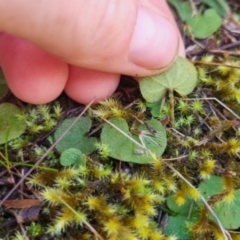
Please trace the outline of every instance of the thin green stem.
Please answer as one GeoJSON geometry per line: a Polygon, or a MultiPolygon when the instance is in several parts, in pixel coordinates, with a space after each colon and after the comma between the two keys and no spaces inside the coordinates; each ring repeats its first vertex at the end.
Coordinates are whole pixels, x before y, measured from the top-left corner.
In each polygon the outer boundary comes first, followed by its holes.
{"type": "Polygon", "coordinates": [[[170,110],[170,117],[172,125],[173,127],[175,123],[175,114],[174,103],[175,105],[174,95],[172,90],[170,90],[169,93],[170,110]]]}

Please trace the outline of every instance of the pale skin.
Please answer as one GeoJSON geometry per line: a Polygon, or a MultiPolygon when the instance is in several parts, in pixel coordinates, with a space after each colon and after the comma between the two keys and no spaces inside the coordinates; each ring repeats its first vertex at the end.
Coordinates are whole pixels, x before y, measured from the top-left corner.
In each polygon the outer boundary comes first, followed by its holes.
{"type": "Polygon", "coordinates": [[[99,1],[93,0],[50,0],[0,0],[0,63],[10,89],[17,97],[26,102],[37,104],[42,104],[55,100],[64,90],[72,99],[85,104],[89,102],[94,98],[96,102],[112,95],[119,83],[120,73],[136,77],[156,74],[165,70],[172,64],[178,55],[184,55],[184,48],[177,28],[169,8],[165,0],[103,0],[99,1]]]}

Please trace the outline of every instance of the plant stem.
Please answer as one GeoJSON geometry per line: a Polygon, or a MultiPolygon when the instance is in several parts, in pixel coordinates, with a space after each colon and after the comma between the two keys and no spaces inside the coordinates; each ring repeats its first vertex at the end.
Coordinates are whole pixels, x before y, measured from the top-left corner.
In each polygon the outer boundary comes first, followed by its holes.
{"type": "Polygon", "coordinates": [[[173,127],[175,124],[175,120],[174,107],[174,103],[175,103],[174,99],[174,95],[172,90],[170,90],[169,93],[170,109],[170,119],[173,127]]]}

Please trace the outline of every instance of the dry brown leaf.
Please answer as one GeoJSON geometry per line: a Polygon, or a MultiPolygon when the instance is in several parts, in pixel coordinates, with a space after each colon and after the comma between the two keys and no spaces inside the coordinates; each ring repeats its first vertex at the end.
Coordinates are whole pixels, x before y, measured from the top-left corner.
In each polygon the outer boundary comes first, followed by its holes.
{"type": "Polygon", "coordinates": [[[23,199],[21,200],[7,200],[3,203],[3,207],[4,206],[8,208],[16,208],[18,209],[29,208],[33,206],[41,206],[42,204],[43,203],[39,200],[35,199],[23,199]]]}

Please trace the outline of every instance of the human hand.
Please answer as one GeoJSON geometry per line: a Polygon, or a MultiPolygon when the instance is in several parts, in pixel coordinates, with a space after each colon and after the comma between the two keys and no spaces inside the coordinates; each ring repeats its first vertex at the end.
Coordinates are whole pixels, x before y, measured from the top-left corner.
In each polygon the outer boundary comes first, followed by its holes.
{"type": "Polygon", "coordinates": [[[0,63],[12,92],[19,98],[24,101],[35,104],[41,104],[54,100],[64,90],[73,99],[82,103],[88,103],[95,97],[97,101],[110,96],[117,87],[121,74],[136,76],[152,75],[163,71],[170,66],[178,54],[184,55],[184,49],[175,23],[165,0],[103,0],[99,1],[93,0],[72,0],[68,1],[60,0],[40,0],[36,1],[28,0],[21,1],[17,0],[0,0],[0,31],[0,63]]]}

